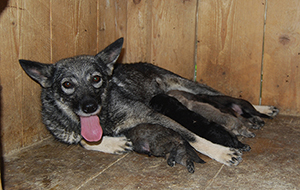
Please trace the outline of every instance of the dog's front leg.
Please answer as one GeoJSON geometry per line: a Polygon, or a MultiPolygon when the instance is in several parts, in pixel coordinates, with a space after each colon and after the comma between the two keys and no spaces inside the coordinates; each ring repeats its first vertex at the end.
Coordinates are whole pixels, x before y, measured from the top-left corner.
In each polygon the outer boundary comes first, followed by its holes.
{"type": "Polygon", "coordinates": [[[223,146],[219,145],[220,144],[215,144],[205,139],[198,136],[195,136],[195,140],[194,142],[190,142],[191,147],[192,146],[198,151],[203,154],[204,154],[217,161],[228,166],[237,165],[242,161],[242,154],[239,150],[223,146]]]}
{"type": "Polygon", "coordinates": [[[131,142],[129,142],[127,138],[123,136],[121,137],[117,137],[103,136],[100,142],[93,142],[93,143],[85,141],[84,139],[80,141],[80,143],[85,149],[90,150],[98,151],[106,153],[117,154],[121,154],[132,150],[131,142]]]}

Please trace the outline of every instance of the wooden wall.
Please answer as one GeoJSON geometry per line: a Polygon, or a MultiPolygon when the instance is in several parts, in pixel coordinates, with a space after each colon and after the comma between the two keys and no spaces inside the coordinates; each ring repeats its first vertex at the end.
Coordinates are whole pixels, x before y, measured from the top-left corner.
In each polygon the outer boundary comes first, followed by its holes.
{"type": "Polygon", "coordinates": [[[0,83],[3,87],[1,100],[2,104],[1,117],[1,137],[4,154],[41,140],[49,136],[40,119],[40,102],[39,98],[40,86],[32,81],[22,70],[18,63],[18,59],[28,59],[48,63],[54,62],[62,58],[82,54],[95,54],[113,41],[120,37],[125,37],[125,42],[121,62],[131,62],[146,61],[170,70],[187,78],[203,82],[229,95],[244,98],[255,104],[261,103],[274,105],[280,108],[282,114],[299,115],[300,101],[298,97],[300,88],[298,81],[300,77],[298,70],[300,60],[300,1],[296,0],[180,0],[69,0],[9,0],[0,10],[0,83]],[[261,76],[263,76],[263,81],[261,89],[261,76]],[[197,71],[195,75],[195,65],[197,65],[197,71]]]}

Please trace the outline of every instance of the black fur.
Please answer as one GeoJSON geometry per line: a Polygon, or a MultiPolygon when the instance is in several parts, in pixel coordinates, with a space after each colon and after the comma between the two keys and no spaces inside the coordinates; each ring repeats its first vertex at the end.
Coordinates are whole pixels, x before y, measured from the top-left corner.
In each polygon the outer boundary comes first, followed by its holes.
{"type": "Polygon", "coordinates": [[[163,94],[159,94],[152,98],[150,102],[151,107],[158,112],[163,114],[169,117],[185,127],[189,130],[201,137],[202,137],[214,143],[220,144],[228,147],[237,148],[244,151],[248,151],[251,149],[249,145],[244,144],[238,141],[237,137],[230,133],[220,125],[209,121],[205,118],[198,114],[189,110],[176,99],[167,95],[163,94]]]}

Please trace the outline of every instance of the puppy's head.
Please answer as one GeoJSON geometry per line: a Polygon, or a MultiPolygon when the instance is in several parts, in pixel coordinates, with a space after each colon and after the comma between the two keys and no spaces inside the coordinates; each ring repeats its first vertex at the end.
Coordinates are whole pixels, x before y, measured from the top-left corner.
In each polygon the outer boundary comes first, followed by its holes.
{"type": "MultiPolygon", "coordinates": [[[[49,114],[54,107],[59,109],[71,120],[76,121],[81,123],[81,129],[74,131],[81,131],[81,135],[88,141],[97,141],[101,139],[102,135],[102,129],[99,123],[99,119],[97,115],[101,110],[102,106],[102,101],[104,97],[108,81],[113,72],[114,65],[120,54],[123,43],[123,39],[122,37],[94,56],[82,55],[61,60],[53,64],[47,64],[26,60],[19,60],[22,67],[29,76],[43,87],[42,99],[43,109],[49,109],[49,114]]],[[[70,131],[69,126],[63,126],[70,131]]],[[[43,117],[49,117],[44,114],[43,117]]],[[[47,126],[50,130],[52,128],[47,126]]]]}

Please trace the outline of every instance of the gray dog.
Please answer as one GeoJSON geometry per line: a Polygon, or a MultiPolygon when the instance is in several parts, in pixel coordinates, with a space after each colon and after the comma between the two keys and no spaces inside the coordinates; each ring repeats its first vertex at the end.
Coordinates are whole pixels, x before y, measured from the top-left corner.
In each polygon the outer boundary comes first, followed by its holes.
{"type": "MultiPolygon", "coordinates": [[[[162,93],[166,93],[171,90],[179,90],[188,92],[194,94],[217,95],[221,95],[221,93],[205,85],[190,81],[171,72],[147,63],[125,64],[117,64],[115,63],[119,56],[123,45],[123,38],[120,38],[103,50],[94,56],[83,55],[61,60],[54,64],[44,64],[32,61],[24,60],[20,60],[20,64],[26,73],[43,87],[41,96],[42,106],[42,114],[43,122],[51,133],[58,139],[63,142],[71,144],[81,143],[84,148],[109,153],[121,153],[132,148],[125,137],[121,136],[123,132],[138,125],[147,123],[161,126],[172,129],[185,139],[193,148],[219,162],[228,165],[237,165],[241,160],[241,154],[238,150],[213,143],[196,135],[171,119],[150,109],[149,102],[155,95],[162,93]],[[159,80],[164,84],[162,89],[157,82],[159,80]]],[[[273,107],[263,107],[266,114],[271,115],[275,115],[278,111],[273,107]]]]}

